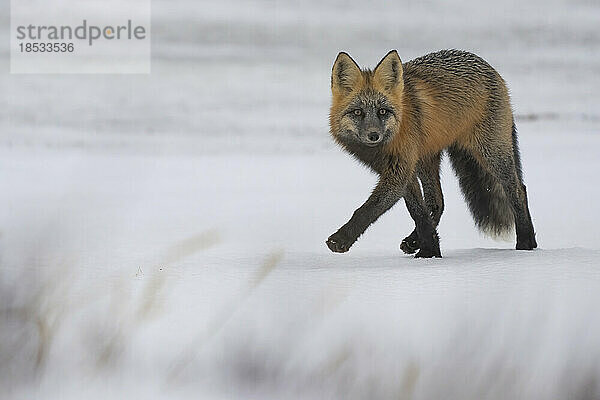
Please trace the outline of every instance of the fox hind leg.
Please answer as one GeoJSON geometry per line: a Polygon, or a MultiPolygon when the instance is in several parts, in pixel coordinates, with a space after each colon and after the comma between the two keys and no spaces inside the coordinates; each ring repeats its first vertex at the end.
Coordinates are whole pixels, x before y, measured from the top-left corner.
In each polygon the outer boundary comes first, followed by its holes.
{"type": "Polygon", "coordinates": [[[518,236],[517,234],[517,249],[530,249],[537,248],[537,243],[530,213],[528,205],[528,198],[527,194],[526,187],[522,182],[521,187],[523,194],[524,206],[526,213],[526,218],[529,222],[529,226],[528,233],[524,236],[524,240],[519,243],[518,236]]]}
{"type": "MultiPolygon", "coordinates": [[[[513,120],[512,131],[512,147],[515,166],[518,177],[518,182],[521,187],[523,195],[524,206],[527,220],[529,221],[531,226],[531,230],[533,233],[529,239],[532,248],[537,248],[537,243],[535,237],[535,233],[533,229],[532,221],[528,205],[528,197],[526,187],[523,182],[522,173],[522,168],[520,156],[520,152],[518,143],[516,127],[513,120]]],[[[518,240],[517,242],[517,249],[518,247],[518,240]]]]}
{"type": "MultiPolygon", "coordinates": [[[[417,167],[417,173],[423,187],[424,201],[435,229],[438,225],[444,209],[444,202],[440,179],[440,172],[441,152],[433,156],[427,158],[420,161],[417,167]]],[[[400,249],[407,254],[412,254],[421,248],[417,227],[413,231],[410,235],[403,239],[400,245],[400,249]]],[[[416,225],[417,220],[413,217],[416,225]]],[[[407,202],[407,208],[410,206],[407,202]]]]}

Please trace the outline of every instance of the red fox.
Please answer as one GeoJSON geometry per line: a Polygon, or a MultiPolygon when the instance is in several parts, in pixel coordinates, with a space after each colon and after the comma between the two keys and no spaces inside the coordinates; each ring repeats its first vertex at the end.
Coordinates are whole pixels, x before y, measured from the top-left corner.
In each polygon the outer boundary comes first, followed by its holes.
{"type": "Polygon", "coordinates": [[[442,152],[447,152],[470,211],[479,229],[490,234],[502,234],[516,229],[516,250],[530,250],[537,247],[522,171],[516,130],[507,87],[502,77],[486,61],[472,53],[456,50],[443,50],[403,63],[394,49],[388,53],[373,70],[361,69],[347,53],[339,53],[333,66],[331,79],[332,101],[330,112],[330,133],[339,145],[379,175],[379,181],[366,202],[354,212],[350,220],[327,239],[326,244],[332,252],[346,252],[364,231],[401,198],[405,199],[406,206],[415,224],[415,230],[401,242],[400,248],[407,254],[417,253],[415,257],[441,257],[437,229],[444,207],[439,171],[442,152]]]}

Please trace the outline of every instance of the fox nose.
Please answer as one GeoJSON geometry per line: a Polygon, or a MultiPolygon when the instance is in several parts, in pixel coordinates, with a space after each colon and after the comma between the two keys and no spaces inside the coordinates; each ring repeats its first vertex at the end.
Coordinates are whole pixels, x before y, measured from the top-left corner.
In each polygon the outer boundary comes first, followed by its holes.
{"type": "Polygon", "coordinates": [[[378,142],[380,139],[380,134],[377,132],[370,132],[368,135],[368,137],[369,141],[374,142],[378,142]]]}

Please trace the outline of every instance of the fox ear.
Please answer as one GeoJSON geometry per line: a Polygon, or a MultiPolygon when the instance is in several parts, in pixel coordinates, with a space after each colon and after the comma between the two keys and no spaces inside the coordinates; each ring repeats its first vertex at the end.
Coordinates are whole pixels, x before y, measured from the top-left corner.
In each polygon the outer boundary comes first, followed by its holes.
{"type": "Polygon", "coordinates": [[[403,69],[401,60],[396,50],[392,50],[379,62],[374,71],[374,79],[386,90],[392,90],[397,88],[399,84],[403,84],[403,69]]]}
{"type": "Polygon", "coordinates": [[[349,92],[358,84],[361,74],[361,70],[354,60],[345,52],[339,52],[332,69],[331,85],[333,93],[340,92],[345,94],[349,92]]]}

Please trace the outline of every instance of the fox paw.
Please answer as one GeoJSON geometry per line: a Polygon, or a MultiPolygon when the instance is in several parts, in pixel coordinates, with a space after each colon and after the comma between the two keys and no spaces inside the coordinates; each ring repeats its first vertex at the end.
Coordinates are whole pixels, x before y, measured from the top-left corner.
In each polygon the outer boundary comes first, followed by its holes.
{"type": "Polygon", "coordinates": [[[516,249],[519,250],[532,250],[536,248],[537,248],[537,243],[534,235],[530,237],[525,240],[518,240],[517,242],[516,249]]]}
{"type": "Polygon", "coordinates": [[[413,231],[410,235],[403,239],[400,245],[400,249],[406,254],[412,254],[419,250],[420,246],[420,245],[416,231],[413,231]]]}
{"type": "Polygon", "coordinates": [[[327,240],[326,243],[329,249],[333,252],[339,253],[343,253],[347,252],[355,241],[345,235],[339,231],[330,236],[327,240]]]}
{"type": "Polygon", "coordinates": [[[439,248],[435,249],[420,249],[418,253],[415,256],[415,258],[442,258],[442,256],[439,248]]]}
{"type": "Polygon", "coordinates": [[[439,244],[439,238],[437,233],[434,229],[432,236],[431,241],[422,241],[418,244],[420,244],[420,248],[419,252],[415,256],[415,258],[433,258],[431,257],[441,258],[442,257],[439,244]]]}

